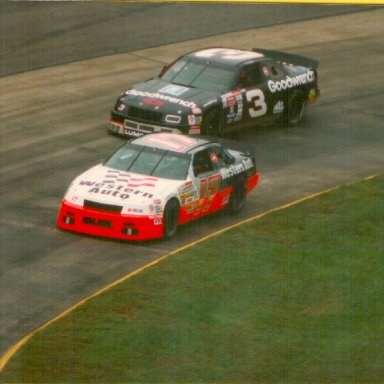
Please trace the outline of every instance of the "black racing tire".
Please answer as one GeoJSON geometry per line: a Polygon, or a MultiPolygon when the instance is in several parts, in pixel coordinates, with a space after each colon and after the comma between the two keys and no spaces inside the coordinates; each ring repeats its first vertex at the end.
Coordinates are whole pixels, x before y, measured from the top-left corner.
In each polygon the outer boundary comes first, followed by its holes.
{"type": "Polygon", "coordinates": [[[164,210],[163,221],[163,235],[165,239],[169,239],[174,236],[177,231],[179,217],[180,211],[180,206],[178,201],[176,198],[172,198],[172,199],[168,201],[166,205],[164,210]]]}
{"type": "Polygon", "coordinates": [[[245,177],[239,177],[235,183],[235,184],[231,192],[231,193],[227,207],[227,209],[230,214],[236,214],[240,212],[242,210],[246,203],[246,199],[247,191],[246,181],[245,177]]]}
{"type": "Polygon", "coordinates": [[[284,117],[284,121],[287,126],[294,126],[299,124],[303,118],[305,106],[304,95],[301,90],[294,90],[291,94],[288,100],[286,112],[284,117]]]}
{"type": "Polygon", "coordinates": [[[210,110],[203,116],[203,120],[202,125],[201,134],[207,136],[218,136],[220,133],[220,118],[219,111],[216,109],[211,109],[213,110],[210,110]]]}

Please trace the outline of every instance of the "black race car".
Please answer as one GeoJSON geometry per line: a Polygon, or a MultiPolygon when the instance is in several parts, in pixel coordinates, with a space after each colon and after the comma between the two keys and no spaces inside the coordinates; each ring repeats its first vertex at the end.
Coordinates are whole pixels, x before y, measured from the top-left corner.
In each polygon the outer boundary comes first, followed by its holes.
{"type": "Polygon", "coordinates": [[[306,103],[315,102],[319,95],[317,68],[318,61],[305,57],[282,52],[262,49],[244,50],[221,48],[208,48],[186,54],[164,68],[159,76],[133,86],[120,95],[111,114],[111,119],[108,129],[110,133],[131,137],[136,137],[159,131],[191,134],[220,135],[229,131],[262,122],[269,123],[278,119],[289,125],[295,125],[301,121],[306,103]]]}

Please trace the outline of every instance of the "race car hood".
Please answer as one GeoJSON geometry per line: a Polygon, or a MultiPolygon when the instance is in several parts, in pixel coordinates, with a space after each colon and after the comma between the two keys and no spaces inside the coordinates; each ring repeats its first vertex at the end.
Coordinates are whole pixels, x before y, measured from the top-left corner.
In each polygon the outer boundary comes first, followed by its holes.
{"type": "Polygon", "coordinates": [[[187,181],[164,179],[127,172],[114,169],[99,164],[80,175],[72,182],[65,196],[65,200],[74,205],[85,206],[93,208],[104,206],[108,208],[113,212],[119,212],[124,213],[133,212],[137,214],[150,214],[153,209],[153,204],[160,206],[165,198],[173,191],[177,191],[187,181]]]}
{"type": "Polygon", "coordinates": [[[202,108],[206,103],[215,100],[220,96],[218,92],[211,91],[180,85],[170,83],[159,78],[155,78],[135,85],[126,91],[120,100],[127,105],[143,108],[143,105],[148,105],[148,109],[152,106],[156,110],[177,114],[179,111],[186,112],[193,111],[198,108],[202,108]]]}

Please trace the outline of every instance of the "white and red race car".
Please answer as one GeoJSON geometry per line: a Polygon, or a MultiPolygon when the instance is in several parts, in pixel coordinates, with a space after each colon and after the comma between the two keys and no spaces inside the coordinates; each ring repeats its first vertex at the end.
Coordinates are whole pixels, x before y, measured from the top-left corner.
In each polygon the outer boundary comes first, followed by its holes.
{"type": "Polygon", "coordinates": [[[62,229],[91,235],[118,239],[135,240],[143,240],[172,237],[177,230],[177,226],[211,213],[226,208],[233,213],[239,212],[246,202],[246,196],[258,183],[259,177],[253,153],[232,149],[225,144],[225,140],[166,133],[157,133],[148,135],[129,141],[114,153],[106,162],[95,166],[78,176],[70,185],[62,201],[56,225],[62,229]]]}

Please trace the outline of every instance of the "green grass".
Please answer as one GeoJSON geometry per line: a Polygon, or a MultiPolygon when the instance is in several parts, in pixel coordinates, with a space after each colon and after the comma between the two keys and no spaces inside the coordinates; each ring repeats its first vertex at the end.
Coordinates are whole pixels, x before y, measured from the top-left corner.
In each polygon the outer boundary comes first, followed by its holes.
{"type": "Polygon", "coordinates": [[[384,380],[384,176],[347,186],[240,226],[168,258],[153,268],[147,270],[90,301],[36,335],[14,356],[5,368],[3,378],[5,382],[93,383],[152,382],[173,383],[225,383],[378,383],[384,380]]]}

